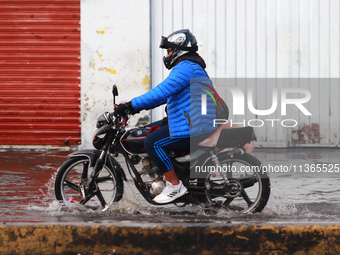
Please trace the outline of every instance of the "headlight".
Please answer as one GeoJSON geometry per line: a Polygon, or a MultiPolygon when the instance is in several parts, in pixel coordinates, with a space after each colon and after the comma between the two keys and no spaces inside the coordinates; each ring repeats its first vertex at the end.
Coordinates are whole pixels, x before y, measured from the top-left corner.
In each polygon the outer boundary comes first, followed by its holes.
{"type": "Polygon", "coordinates": [[[110,125],[105,125],[96,130],[93,136],[92,143],[95,148],[99,150],[105,145],[107,138],[107,132],[111,129],[110,125]]]}
{"type": "Polygon", "coordinates": [[[112,122],[112,118],[109,112],[105,112],[105,113],[99,116],[97,122],[97,128],[99,128],[105,125],[106,124],[110,124],[112,122]]]}

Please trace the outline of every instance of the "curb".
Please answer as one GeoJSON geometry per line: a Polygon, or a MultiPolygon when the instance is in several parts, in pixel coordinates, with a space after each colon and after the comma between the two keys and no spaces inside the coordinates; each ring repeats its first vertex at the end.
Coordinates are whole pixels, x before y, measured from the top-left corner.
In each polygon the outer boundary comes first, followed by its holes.
{"type": "Polygon", "coordinates": [[[180,226],[169,227],[165,226],[148,227],[110,226],[94,225],[90,226],[74,225],[39,225],[15,226],[1,225],[0,230],[0,254],[74,254],[78,255],[93,254],[211,254],[235,254],[241,253],[262,254],[266,253],[285,254],[333,254],[340,253],[340,225],[334,225],[324,226],[320,225],[310,226],[227,226],[220,227],[180,226]]]}

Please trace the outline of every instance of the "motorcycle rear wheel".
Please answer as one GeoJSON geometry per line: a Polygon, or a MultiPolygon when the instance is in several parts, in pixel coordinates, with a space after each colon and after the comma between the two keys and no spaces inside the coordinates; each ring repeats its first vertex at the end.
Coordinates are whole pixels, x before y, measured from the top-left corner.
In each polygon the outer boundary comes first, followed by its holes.
{"type": "MultiPolygon", "coordinates": [[[[55,182],[55,193],[56,199],[63,202],[64,204],[69,205],[77,203],[82,203],[83,197],[80,191],[80,184],[89,177],[92,171],[89,166],[90,162],[88,158],[84,157],[72,157],[65,161],[58,170],[55,182]]],[[[95,179],[95,183],[97,190],[90,199],[84,205],[93,209],[108,208],[113,202],[117,202],[122,198],[123,192],[123,184],[122,179],[117,177],[117,175],[107,164],[103,168],[95,179]]]]}
{"type": "MultiPolygon", "coordinates": [[[[214,205],[220,204],[232,211],[239,213],[246,213],[251,212],[253,213],[262,211],[268,202],[270,194],[270,180],[267,174],[261,171],[262,170],[262,166],[261,162],[250,154],[245,153],[241,155],[234,155],[231,157],[227,154],[222,154],[218,156],[224,171],[231,183],[235,180],[235,186],[237,186],[237,181],[242,184],[239,193],[234,192],[235,197],[229,197],[234,194],[229,191],[227,193],[225,186],[225,182],[220,173],[208,173],[204,179],[205,197],[209,204],[214,205]]],[[[209,166],[214,164],[210,161],[209,166]]]]}

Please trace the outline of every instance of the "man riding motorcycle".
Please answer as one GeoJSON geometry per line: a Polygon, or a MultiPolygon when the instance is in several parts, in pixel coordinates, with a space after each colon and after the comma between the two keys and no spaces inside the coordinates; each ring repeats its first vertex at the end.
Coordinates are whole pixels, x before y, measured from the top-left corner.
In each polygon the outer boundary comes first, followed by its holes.
{"type": "Polygon", "coordinates": [[[173,32],[167,37],[162,37],[161,41],[160,48],[167,49],[167,54],[163,59],[164,64],[167,69],[172,69],[168,77],[154,88],[142,95],[134,98],[129,102],[118,105],[113,113],[116,115],[123,115],[127,113],[133,114],[142,110],[152,109],[167,103],[168,124],[161,127],[148,135],[145,140],[145,150],[163,174],[166,179],[166,186],[161,193],[154,198],[154,201],[161,204],[169,203],[186,194],[187,190],[180,179],[179,181],[169,156],[168,151],[186,150],[190,148],[190,137],[199,136],[206,137],[216,129],[212,124],[206,125],[211,122],[216,116],[214,109],[210,109],[206,114],[191,114],[190,109],[190,81],[195,78],[210,79],[205,71],[206,65],[204,61],[197,52],[198,48],[195,36],[188,29],[184,29],[173,32]]]}

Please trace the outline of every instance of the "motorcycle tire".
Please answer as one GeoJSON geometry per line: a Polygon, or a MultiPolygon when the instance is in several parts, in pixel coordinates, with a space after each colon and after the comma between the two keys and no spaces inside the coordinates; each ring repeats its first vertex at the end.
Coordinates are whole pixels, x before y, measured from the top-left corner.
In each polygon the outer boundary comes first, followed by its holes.
{"type": "MultiPolygon", "coordinates": [[[[254,213],[262,211],[268,202],[270,195],[270,180],[266,172],[262,171],[262,165],[260,161],[251,155],[246,153],[240,155],[236,154],[231,157],[228,153],[221,153],[218,157],[222,166],[222,172],[224,171],[230,182],[236,186],[233,197],[233,192],[226,192],[225,186],[225,182],[220,173],[207,173],[204,180],[205,194],[206,201],[210,204],[221,204],[229,209],[238,213],[246,213],[250,212],[254,213]],[[238,186],[240,190],[236,190],[238,186]]],[[[206,164],[213,166],[214,164],[211,160],[206,164]]]]}
{"type": "MultiPolygon", "coordinates": [[[[80,191],[80,184],[88,179],[92,171],[92,170],[89,166],[90,163],[88,157],[72,157],[65,161],[58,170],[55,182],[55,193],[56,199],[67,205],[80,203],[84,204],[83,196],[80,191]]],[[[123,182],[111,168],[107,163],[102,169],[95,179],[96,190],[88,201],[86,201],[85,205],[93,209],[108,208],[112,203],[117,202],[122,198],[124,189],[123,182]]]]}

